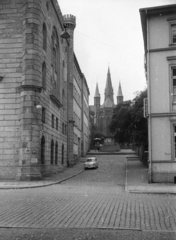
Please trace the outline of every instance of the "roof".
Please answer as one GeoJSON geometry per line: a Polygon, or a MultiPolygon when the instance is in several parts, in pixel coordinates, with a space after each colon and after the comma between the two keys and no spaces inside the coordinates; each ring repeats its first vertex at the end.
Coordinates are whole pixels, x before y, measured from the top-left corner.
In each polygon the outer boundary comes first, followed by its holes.
{"type": "Polygon", "coordinates": [[[95,96],[93,97],[100,97],[99,89],[98,86],[98,82],[96,85],[95,96]]]}
{"type": "Polygon", "coordinates": [[[123,96],[121,87],[121,83],[119,81],[119,85],[117,97],[119,97],[123,96]]]}
{"type": "Polygon", "coordinates": [[[109,67],[108,66],[107,80],[106,81],[105,94],[109,95],[113,94],[112,82],[111,81],[111,76],[109,67]]]}

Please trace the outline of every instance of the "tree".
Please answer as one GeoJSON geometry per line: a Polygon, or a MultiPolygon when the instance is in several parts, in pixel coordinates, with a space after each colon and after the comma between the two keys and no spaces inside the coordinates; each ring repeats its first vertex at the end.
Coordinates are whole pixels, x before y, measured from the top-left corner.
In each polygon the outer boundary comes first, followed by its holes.
{"type": "Polygon", "coordinates": [[[132,122],[133,138],[134,144],[139,146],[143,145],[146,150],[148,147],[148,125],[147,120],[148,119],[144,118],[143,99],[147,97],[147,90],[143,90],[145,91],[138,92],[134,100],[134,103],[131,108],[131,113],[133,121],[132,122]]]}
{"type": "Polygon", "coordinates": [[[129,143],[131,140],[131,132],[130,128],[131,122],[131,118],[130,109],[131,101],[130,101],[125,104],[122,103],[122,104],[117,105],[117,106],[114,111],[112,119],[110,125],[110,131],[115,134],[114,135],[116,142],[121,143],[119,144],[129,143]]]}
{"type": "Polygon", "coordinates": [[[144,146],[145,149],[147,149],[148,143],[148,129],[147,120],[143,115],[143,99],[147,97],[147,90],[143,90],[145,91],[138,92],[132,103],[131,101],[117,105],[117,106],[114,111],[110,126],[110,131],[114,133],[115,140],[120,144],[129,143],[134,143],[134,144],[139,146],[140,145],[144,146]]]}

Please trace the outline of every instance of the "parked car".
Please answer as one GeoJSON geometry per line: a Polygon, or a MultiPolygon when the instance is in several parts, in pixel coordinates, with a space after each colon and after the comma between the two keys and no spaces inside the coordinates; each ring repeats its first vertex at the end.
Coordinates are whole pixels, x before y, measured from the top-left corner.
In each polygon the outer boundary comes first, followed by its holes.
{"type": "Polygon", "coordinates": [[[94,169],[98,168],[98,164],[99,165],[96,157],[91,157],[87,158],[86,162],[84,164],[84,169],[89,169],[94,168],[94,169]]]}

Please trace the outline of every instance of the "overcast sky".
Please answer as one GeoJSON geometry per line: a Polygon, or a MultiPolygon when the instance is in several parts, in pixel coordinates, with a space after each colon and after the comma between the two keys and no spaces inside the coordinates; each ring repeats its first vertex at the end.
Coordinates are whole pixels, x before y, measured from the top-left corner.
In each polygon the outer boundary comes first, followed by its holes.
{"type": "Polygon", "coordinates": [[[86,78],[90,93],[89,102],[91,106],[94,102],[94,97],[96,85],[98,81],[99,90],[101,95],[101,105],[104,101],[104,93],[108,68],[110,68],[111,78],[114,91],[114,98],[115,104],[118,90],[119,82],[121,82],[122,92],[125,100],[132,100],[135,96],[135,92],[143,90],[146,86],[146,82],[144,72],[144,51],[142,31],[139,10],[141,8],[171,4],[175,4],[176,0],[58,0],[63,15],[64,14],[71,14],[76,16],[76,23],[74,45],[74,51],[80,66],[81,70],[84,74],[86,78]]]}

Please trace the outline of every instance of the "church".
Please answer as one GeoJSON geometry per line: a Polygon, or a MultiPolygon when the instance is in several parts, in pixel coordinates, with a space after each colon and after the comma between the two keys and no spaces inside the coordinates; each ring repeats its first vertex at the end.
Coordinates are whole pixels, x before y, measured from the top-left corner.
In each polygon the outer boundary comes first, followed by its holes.
{"type": "Polygon", "coordinates": [[[103,134],[104,136],[104,143],[106,144],[110,144],[114,143],[114,140],[113,135],[109,130],[109,124],[110,124],[114,109],[118,104],[123,103],[123,96],[120,82],[119,85],[116,104],[114,102],[114,93],[112,85],[110,70],[109,66],[108,68],[107,77],[106,81],[104,102],[101,106],[101,97],[99,91],[98,84],[97,82],[96,87],[94,99],[94,105],[90,106],[90,110],[94,113],[94,125],[95,125],[98,132],[103,134]]]}

